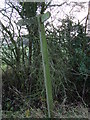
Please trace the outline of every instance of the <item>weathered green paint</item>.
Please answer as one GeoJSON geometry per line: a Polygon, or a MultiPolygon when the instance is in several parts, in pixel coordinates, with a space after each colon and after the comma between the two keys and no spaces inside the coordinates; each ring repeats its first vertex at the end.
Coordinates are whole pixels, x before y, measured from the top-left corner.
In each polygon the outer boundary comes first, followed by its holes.
{"type": "Polygon", "coordinates": [[[43,22],[47,20],[51,15],[50,12],[48,12],[46,13],[41,15],[41,22],[43,22]]]}
{"type": "Polygon", "coordinates": [[[43,22],[47,20],[50,16],[50,12],[46,12],[48,13],[38,15],[38,17],[37,15],[35,19],[35,17],[30,19],[19,20],[17,24],[21,26],[24,25],[29,25],[29,26],[34,23],[34,24],[37,23],[36,21],[38,21],[38,28],[39,32],[40,40],[41,48],[42,58],[43,66],[44,74],[45,84],[46,92],[47,102],[48,112],[48,116],[49,118],[53,116],[52,114],[53,108],[53,104],[52,89],[52,85],[50,77],[50,73],[49,62],[48,54],[47,43],[45,33],[44,23],[43,22]]]}
{"type": "MultiPolygon", "coordinates": [[[[48,54],[47,43],[45,33],[44,25],[42,21],[40,20],[42,20],[42,16],[41,15],[37,17],[39,29],[39,33],[41,46],[42,57],[43,67],[44,72],[45,84],[46,92],[47,102],[48,112],[48,116],[49,118],[52,117],[53,105],[52,89],[52,86],[50,76],[50,74],[49,61],[48,54]]],[[[45,17],[43,20],[45,21],[45,17]]],[[[47,17],[46,18],[47,20],[47,17]]]]}
{"type": "Polygon", "coordinates": [[[21,26],[29,25],[30,27],[32,24],[36,24],[37,22],[37,18],[36,17],[32,17],[29,19],[22,19],[17,22],[18,25],[21,26]]]}
{"type": "Polygon", "coordinates": [[[29,25],[29,26],[33,24],[37,24],[37,20],[38,16],[43,16],[41,18],[41,22],[43,22],[47,20],[50,16],[51,15],[50,12],[47,12],[47,13],[39,15],[35,16],[37,17],[32,17],[29,19],[22,19],[17,22],[18,25],[20,26],[29,25]]]}

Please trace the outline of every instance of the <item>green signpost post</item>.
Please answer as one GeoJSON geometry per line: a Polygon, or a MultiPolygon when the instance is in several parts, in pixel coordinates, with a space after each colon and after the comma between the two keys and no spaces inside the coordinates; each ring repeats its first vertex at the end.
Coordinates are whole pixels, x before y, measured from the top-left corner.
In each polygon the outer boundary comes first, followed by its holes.
{"type": "Polygon", "coordinates": [[[45,34],[44,21],[46,21],[50,16],[50,12],[46,12],[48,13],[37,15],[39,16],[34,17],[30,19],[19,20],[18,23],[18,25],[27,25],[25,24],[30,25],[34,23],[35,25],[35,21],[37,23],[38,21],[38,27],[40,40],[41,48],[42,57],[43,67],[44,74],[45,84],[47,101],[48,115],[49,118],[52,117],[53,105],[52,89],[52,85],[50,77],[50,72],[49,61],[48,54],[47,43],[45,34]]]}

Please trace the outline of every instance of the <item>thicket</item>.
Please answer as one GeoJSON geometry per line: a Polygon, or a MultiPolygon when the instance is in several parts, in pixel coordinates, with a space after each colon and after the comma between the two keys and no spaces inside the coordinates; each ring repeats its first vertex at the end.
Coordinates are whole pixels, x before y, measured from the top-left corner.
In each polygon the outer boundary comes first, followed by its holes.
{"type": "MultiPolygon", "coordinates": [[[[10,13],[6,12],[6,13],[2,11],[2,13],[7,20],[8,20],[8,24],[3,24],[3,22],[1,23],[2,27],[2,54],[2,75],[3,85],[2,83],[3,91],[3,95],[2,104],[3,110],[9,111],[18,111],[22,108],[28,109],[29,108],[39,108],[43,111],[46,106],[46,100],[45,91],[44,78],[42,64],[42,58],[40,48],[40,43],[37,23],[30,25],[32,26],[26,25],[25,29],[17,25],[12,19],[14,12],[11,11],[10,16],[8,14],[10,13]],[[28,30],[26,31],[27,35],[22,34],[22,30],[24,29],[28,30]]],[[[45,25],[45,29],[48,46],[49,60],[50,69],[52,85],[53,87],[53,98],[56,109],[60,104],[67,105],[72,104],[77,105],[81,103],[86,106],[90,105],[89,100],[90,102],[90,83],[89,79],[90,75],[90,65],[89,67],[90,61],[90,46],[89,37],[86,36],[85,30],[85,26],[78,22],[78,23],[73,22],[73,20],[68,17],[66,19],[62,19],[61,26],[59,27],[50,26],[52,25],[49,23],[45,25]]],[[[44,8],[48,7],[43,4],[38,5],[36,2],[35,4],[27,3],[21,4],[17,6],[14,6],[11,2],[6,4],[8,4],[8,5],[11,9],[16,11],[22,19],[27,18],[34,17],[36,14],[37,9],[41,6],[42,7],[41,12],[42,13],[44,12],[44,8]]]]}

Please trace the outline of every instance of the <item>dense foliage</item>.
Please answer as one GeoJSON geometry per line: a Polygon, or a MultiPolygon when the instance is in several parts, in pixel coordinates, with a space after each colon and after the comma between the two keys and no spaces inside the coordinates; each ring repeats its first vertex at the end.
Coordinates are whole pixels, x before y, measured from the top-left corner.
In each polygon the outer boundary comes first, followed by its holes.
{"type": "MultiPolygon", "coordinates": [[[[4,13],[4,17],[7,17],[9,23],[5,25],[2,22],[2,36],[3,34],[2,41],[2,69],[3,73],[2,77],[3,81],[3,100],[2,102],[3,106],[3,110],[12,111],[17,111],[21,109],[22,108],[28,109],[32,107],[33,108],[40,108],[45,114],[46,110],[46,101],[44,81],[42,63],[42,59],[40,48],[40,44],[38,32],[38,28],[37,23],[31,25],[31,26],[27,25],[23,28],[19,26],[15,23],[13,25],[13,22],[10,17],[9,19],[7,13],[4,13]],[[22,34],[22,30],[26,28],[28,34],[26,35],[22,34]],[[18,33],[15,32],[17,29],[18,33]]],[[[81,103],[86,106],[90,105],[89,100],[90,102],[90,83],[89,79],[90,75],[90,68],[89,64],[90,60],[90,44],[89,39],[86,35],[84,26],[79,23],[74,23],[68,16],[67,18],[62,20],[62,25],[59,27],[55,28],[53,25],[51,29],[47,27],[51,25],[50,24],[46,24],[46,35],[48,46],[49,60],[51,77],[53,88],[53,97],[55,105],[56,105],[56,101],[58,104],[70,104],[72,103],[77,105],[77,104],[81,103]]],[[[19,15],[22,18],[29,18],[35,16],[38,8],[42,7],[42,12],[43,10],[42,4],[32,4],[28,3],[17,5],[19,6],[15,6],[11,3],[7,4],[14,9],[19,15]]]]}

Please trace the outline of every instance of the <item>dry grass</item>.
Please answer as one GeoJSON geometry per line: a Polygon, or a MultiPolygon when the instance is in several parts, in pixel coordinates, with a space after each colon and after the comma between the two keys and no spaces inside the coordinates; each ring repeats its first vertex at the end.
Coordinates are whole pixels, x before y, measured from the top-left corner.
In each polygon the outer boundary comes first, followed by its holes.
{"type": "MultiPolygon", "coordinates": [[[[81,104],[77,106],[65,105],[58,105],[57,108],[54,109],[53,114],[54,116],[52,117],[57,118],[88,118],[88,108],[86,108],[82,105],[81,104]]],[[[33,108],[29,108],[31,109],[24,109],[26,110],[22,109],[20,110],[22,111],[11,112],[13,111],[3,111],[3,115],[2,113],[3,118],[47,118],[45,113],[46,109],[47,108],[43,108],[43,110],[42,110],[38,108],[39,109],[33,108]]]]}

